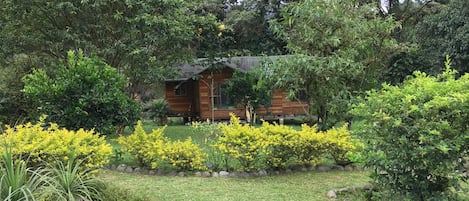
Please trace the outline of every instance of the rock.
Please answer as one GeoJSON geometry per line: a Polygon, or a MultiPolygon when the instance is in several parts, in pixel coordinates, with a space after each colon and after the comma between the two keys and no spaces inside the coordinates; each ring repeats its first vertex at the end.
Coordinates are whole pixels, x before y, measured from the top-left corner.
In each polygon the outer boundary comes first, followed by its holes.
{"type": "Polygon", "coordinates": [[[274,171],[273,174],[276,175],[280,175],[280,173],[277,169],[277,171],[274,171]]]}
{"type": "Polygon", "coordinates": [[[177,174],[177,172],[173,171],[172,171],[168,173],[168,176],[176,176],[177,174]]]}
{"type": "Polygon", "coordinates": [[[153,170],[149,170],[148,173],[150,175],[155,175],[157,173],[153,170]]]}
{"type": "Polygon", "coordinates": [[[194,176],[197,177],[202,177],[202,173],[198,171],[194,173],[194,176]]]}
{"type": "Polygon", "coordinates": [[[156,174],[160,176],[163,175],[164,175],[165,171],[164,173],[164,170],[160,169],[158,169],[156,174]]]}
{"type": "Polygon", "coordinates": [[[330,190],[327,194],[327,197],[330,198],[337,198],[336,192],[334,190],[330,190]]]}
{"type": "Polygon", "coordinates": [[[102,167],[106,169],[110,169],[110,164],[106,164],[102,167]]]}
{"type": "Polygon", "coordinates": [[[183,172],[179,172],[178,171],[177,176],[182,177],[186,176],[185,175],[185,173],[183,172]]]}
{"type": "Polygon", "coordinates": [[[304,172],[308,171],[308,168],[304,167],[303,168],[302,166],[301,171],[304,172]]]}
{"type": "Polygon", "coordinates": [[[133,173],[134,171],[133,167],[129,166],[125,168],[125,172],[129,173],[133,173]]]}
{"type": "Polygon", "coordinates": [[[370,185],[365,185],[365,187],[364,185],[362,189],[365,190],[371,190],[374,188],[370,185]]]}
{"type": "Polygon", "coordinates": [[[356,166],[354,166],[354,170],[357,171],[362,171],[362,167],[358,165],[356,166]]]}
{"type": "Polygon", "coordinates": [[[217,172],[213,172],[212,175],[212,177],[219,177],[219,173],[217,172]]]}
{"type": "Polygon", "coordinates": [[[142,173],[143,170],[139,167],[137,167],[133,170],[134,172],[135,173],[142,173]]]}
{"type": "Polygon", "coordinates": [[[268,174],[266,170],[261,170],[258,172],[258,176],[267,176],[268,174]]]}
{"type": "Polygon", "coordinates": [[[121,164],[117,166],[116,170],[119,171],[124,172],[126,168],[126,165],[125,164],[121,164]]]}
{"type": "Polygon", "coordinates": [[[353,167],[350,165],[348,165],[344,167],[344,170],[347,171],[353,171],[353,167]]]}
{"type": "Polygon", "coordinates": [[[239,172],[238,175],[238,177],[241,177],[245,178],[250,176],[251,175],[247,172],[239,172]]]}
{"type": "Polygon", "coordinates": [[[228,177],[229,176],[229,172],[225,171],[220,171],[219,174],[220,177],[228,177]]]}
{"type": "Polygon", "coordinates": [[[291,173],[294,172],[290,169],[287,169],[286,168],[285,173],[291,173]]]}
{"type": "Polygon", "coordinates": [[[206,172],[202,172],[202,176],[205,177],[210,177],[211,176],[210,172],[204,171],[206,172]]]}
{"type": "Polygon", "coordinates": [[[331,170],[331,167],[329,166],[318,166],[316,169],[319,171],[324,171],[322,172],[329,171],[331,170]]]}
{"type": "Polygon", "coordinates": [[[308,170],[311,171],[315,170],[315,167],[314,166],[310,166],[309,165],[308,170]]]}
{"type": "Polygon", "coordinates": [[[344,170],[344,167],[339,165],[336,165],[332,167],[332,169],[342,171],[344,170]]]}
{"type": "Polygon", "coordinates": [[[338,189],[337,192],[340,193],[344,193],[349,191],[349,189],[347,188],[340,188],[342,189],[338,189]]]}

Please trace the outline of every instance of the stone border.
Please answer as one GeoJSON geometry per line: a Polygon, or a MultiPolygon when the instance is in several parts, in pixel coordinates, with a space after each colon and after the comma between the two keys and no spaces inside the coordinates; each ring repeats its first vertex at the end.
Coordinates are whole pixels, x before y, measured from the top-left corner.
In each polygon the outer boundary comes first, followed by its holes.
{"type": "Polygon", "coordinates": [[[105,169],[115,170],[120,172],[140,174],[150,175],[165,176],[178,176],[182,177],[186,176],[205,177],[215,177],[213,178],[224,177],[242,178],[251,177],[259,177],[273,175],[287,174],[295,172],[303,172],[314,171],[318,172],[341,171],[361,171],[365,169],[359,165],[348,165],[344,166],[336,165],[331,166],[321,165],[314,167],[296,167],[290,168],[283,170],[278,170],[272,171],[262,170],[251,172],[245,172],[241,171],[239,172],[217,171],[206,171],[184,172],[175,172],[177,171],[166,172],[160,169],[158,170],[147,170],[143,168],[131,166],[128,166],[124,164],[117,165],[113,164],[109,165],[109,164],[104,166],[105,169]]]}
{"type": "Polygon", "coordinates": [[[369,191],[374,189],[373,186],[369,185],[366,185],[362,187],[357,187],[353,186],[344,188],[336,189],[331,190],[327,192],[326,196],[330,199],[332,199],[337,198],[337,194],[341,194],[354,191],[361,190],[365,191],[369,191]]]}

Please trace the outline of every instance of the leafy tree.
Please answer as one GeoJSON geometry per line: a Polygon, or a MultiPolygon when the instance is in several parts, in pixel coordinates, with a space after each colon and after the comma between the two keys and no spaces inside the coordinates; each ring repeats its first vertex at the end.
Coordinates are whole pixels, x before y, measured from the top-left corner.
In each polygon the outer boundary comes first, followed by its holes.
{"type": "Polygon", "coordinates": [[[249,116],[247,116],[248,122],[254,124],[256,117],[256,110],[261,106],[269,107],[272,96],[271,93],[273,89],[269,89],[258,77],[254,72],[235,72],[232,77],[227,83],[225,90],[229,97],[231,101],[237,104],[241,104],[248,112],[249,116]]]}
{"type": "Polygon", "coordinates": [[[139,116],[139,105],[127,96],[123,90],[125,83],[124,78],[118,74],[116,70],[95,56],[89,57],[85,57],[82,51],[77,52],[69,51],[67,60],[58,65],[55,74],[48,75],[44,70],[35,70],[23,78],[25,85],[23,91],[30,99],[36,102],[38,113],[47,114],[50,121],[56,122],[60,125],[72,130],[76,130],[80,128],[91,129],[95,129],[102,134],[110,134],[119,127],[120,131],[125,126],[131,125],[135,123],[139,116]]]}
{"type": "Polygon", "coordinates": [[[379,81],[384,64],[395,43],[391,36],[391,31],[397,27],[397,23],[391,18],[382,18],[378,16],[375,8],[368,5],[358,5],[354,1],[334,0],[329,1],[315,0],[307,0],[300,3],[291,3],[282,11],[283,21],[274,21],[272,25],[276,33],[288,42],[287,48],[294,54],[278,60],[265,69],[264,77],[270,80],[274,86],[285,89],[290,91],[291,96],[298,98],[301,93],[306,97],[309,107],[309,115],[313,124],[313,116],[316,116],[321,129],[326,129],[332,126],[337,121],[344,120],[349,100],[356,92],[376,85],[379,81]]]}
{"type": "Polygon", "coordinates": [[[129,83],[126,87],[129,94],[133,96],[142,93],[148,86],[173,74],[172,64],[190,59],[197,48],[198,34],[197,29],[207,26],[217,27],[214,16],[201,16],[195,15],[194,10],[189,8],[195,1],[172,0],[158,1],[145,0],[141,1],[121,1],[107,0],[93,1],[85,0],[81,1],[45,0],[23,1],[6,0],[0,2],[0,25],[1,29],[0,34],[0,55],[5,58],[18,54],[35,55],[44,58],[63,59],[67,58],[66,51],[81,49],[86,53],[94,52],[108,63],[126,76],[129,83]]]}
{"type": "Polygon", "coordinates": [[[352,112],[358,118],[363,120],[363,128],[358,130],[358,134],[366,145],[365,149],[367,165],[372,166],[375,170],[374,178],[378,186],[389,190],[392,195],[401,195],[411,200],[459,200],[457,194],[462,178],[461,174],[464,169],[464,157],[468,157],[469,139],[469,131],[468,127],[469,111],[469,74],[462,75],[459,79],[455,79],[456,71],[450,69],[448,61],[446,71],[434,77],[421,72],[416,72],[400,86],[394,86],[383,84],[382,89],[370,91],[359,103],[354,105],[352,112]]]}

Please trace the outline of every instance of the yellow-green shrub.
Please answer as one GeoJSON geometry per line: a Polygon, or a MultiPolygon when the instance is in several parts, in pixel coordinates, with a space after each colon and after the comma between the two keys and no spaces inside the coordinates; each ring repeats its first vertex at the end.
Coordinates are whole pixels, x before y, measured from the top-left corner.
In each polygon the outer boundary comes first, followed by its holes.
{"type": "Polygon", "coordinates": [[[0,153],[5,145],[11,145],[13,154],[18,157],[29,158],[30,163],[34,166],[45,166],[48,164],[52,164],[58,161],[65,163],[73,151],[77,160],[83,160],[83,164],[88,168],[100,167],[107,163],[112,153],[112,149],[110,145],[106,143],[105,139],[96,134],[91,130],[80,129],[77,131],[70,131],[63,128],[59,128],[57,124],[52,123],[46,128],[41,127],[45,125],[43,117],[37,124],[28,123],[23,125],[19,125],[13,128],[7,126],[6,130],[0,137],[0,153]]]}
{"type": "Polygon", "coordinates": [[[163,151],[164,144],[166,144],[169,140],[162,135],[166,127],[161,128],[152,130],[152,132],[148,134],[145,131],[142,126],[142,122],[138,121],[134,131],[131,135],[127,136],[122,136],[117,139],[117,142],[121,145],[124,152],[128,152],[134,157],[135,157],[140,166],[156,168],[160,162],[163,151]]]}
{"type": "Polygon", "coordinates": [[[205,170],[206,168],[204,163],[207,157],[207,154],[203,152],[203,150],[198,145],[193,143],[190,137],[185,141],[178,141],[165,144],[163,150],[162,157],[161,155],[162,160],[167,162],[177,169],[182,171],[189,170],[205,170]]]}
{"type": "Polygon", "coordinates": [[[263,135],[261,131],[255,128],[248,125],[241,125],[239,119],[232,114],[231,115],[230,125],[221,125],[221,129],[222,133],[219,137],[217,142],[215,146],[224,154],[237,160],[242,164],[243,170],[251,170],[256,169],[256,166],[260,159],[264,145],[263,135]]]}
{"type": "Polygon", "coordinates": [[[289,162],[291,158],[295,156],[292,150],[295,145],[293,139],[298,135],[298,131],[295,130],[290,127],[282,125],[272,124],[267,123],[269,122],[263,122],[262,126],[258,128],[264,136],[264,143],[263,152],[265,153],[267,166],[275,169],[278,168],[283,168],[287,167],[289,162]]]}
{"type": "Polygon", "coordinates": [[[348,155],[349,153],[357,150],[357,146],[361,146],[361,143],[356,141],[352,141],[350,132],[347,128],[348,124],[344,124],[341,128],[333,128],[324,132],[320,132],[326,137],[327,143],[326,148],[328,153],[330,154],[337,164],[344,165],[352,162],[348,155]]]}

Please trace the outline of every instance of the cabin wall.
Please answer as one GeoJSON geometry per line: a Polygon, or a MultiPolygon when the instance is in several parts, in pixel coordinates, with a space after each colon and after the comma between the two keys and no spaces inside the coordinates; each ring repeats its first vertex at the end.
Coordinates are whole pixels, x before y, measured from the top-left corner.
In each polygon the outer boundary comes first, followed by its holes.
{"type": "MultiPolygon", "coordinates": [[[[208,70],[201,73],[201,77],[198,81],[199,98],[200,106],[200,119],[212,119],[211,102],[211,90],[210,86],[213,84],[215,86],[219,84],[225,82],[231,78],[234,72],[231,68],[224,68],[220,70],[216,70],[212,72],[208,70]],[[213,82],[211,81],[213,77],[213,82]]],[[[245,117],[244,110],[245,109],[237,107],[238,108],[214,108],[213,112],[213,116],[215,120],[225,119],[229,119],[229,114],[232,113],[243,118],[245,117]]]]}
{"type": "Polygon", "coordinates": [[[186,81],[184,84],[186,88],[186,93],[183,95],[176,95],[176,86],[181,85],[182,81],[175,81],[173,82],[166,82],[165,89],[165,97],[173,115],[180,116],[194,116],[196,112],[197,107],[195,105],[195,101],[194,97],[197,91],[195,90],[194,81],[186,81]]]}

